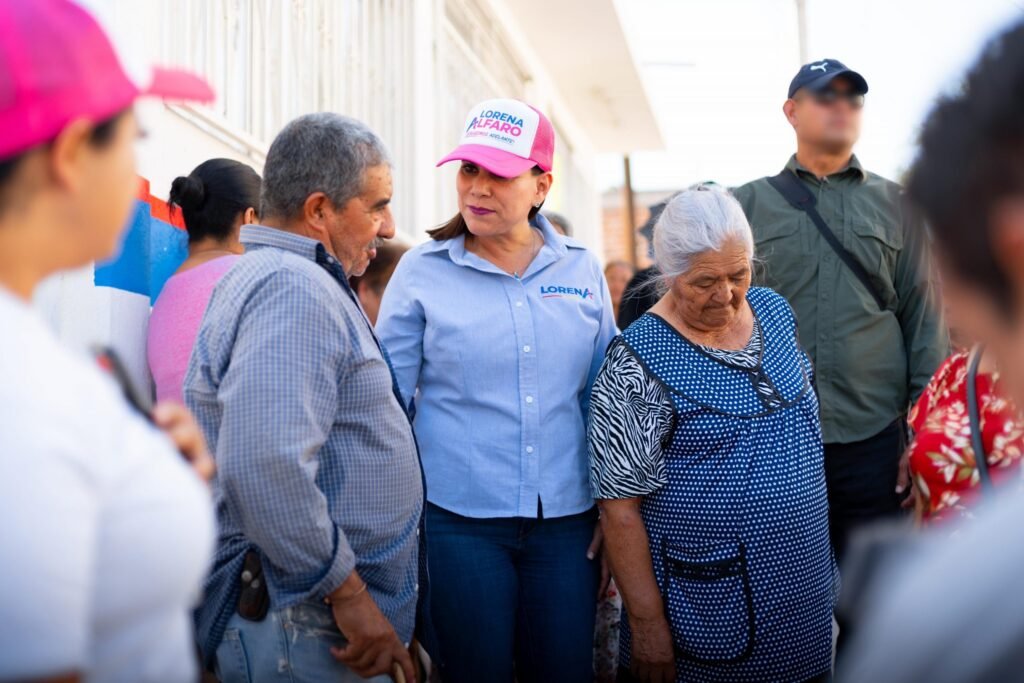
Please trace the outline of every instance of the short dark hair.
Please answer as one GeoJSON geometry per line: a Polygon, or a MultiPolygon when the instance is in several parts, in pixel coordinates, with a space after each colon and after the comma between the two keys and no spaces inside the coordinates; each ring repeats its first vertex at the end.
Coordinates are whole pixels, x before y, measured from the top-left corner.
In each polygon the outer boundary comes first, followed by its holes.
{"type": "Polygon", "coordinates": [[[259,208],[261,181],[260,176],[249,166],[230,159],[217,158],[204,161],[187,176],[178,176],[172,183],[169,195],[170,209],[181,208],[190,243],[209,237],[220,240],[229,238],[239,215],[250,208],[259,208]]]}
{"type": "Polygon", "coordinates": [[[1006,197],[1024,194],[1024,23],[1018,23],[991,41],[957,92],[938,101],[925,122],[920,139],[920,151],[909,173],[908,197],[922,211],[935,240],[958,275],[980,287],[1007,312],[1013,298],[1007,275],[997,263],[990,237],[990,213],[1006,197]]]}

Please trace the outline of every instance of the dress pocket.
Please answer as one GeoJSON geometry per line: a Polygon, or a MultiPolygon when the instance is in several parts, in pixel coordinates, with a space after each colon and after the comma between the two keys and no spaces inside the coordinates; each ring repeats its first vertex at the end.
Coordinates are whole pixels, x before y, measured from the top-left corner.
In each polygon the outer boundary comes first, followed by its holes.
{"type": "Polygon", "coordinates": [[[665,542],[662,549],[666,587],[665,600],[677,657],[701,663],[727,663],[743,661],[751,655],[755,641],[754,607],[744,545],[737,539],[702,546],[686,547],[665,542]]]}

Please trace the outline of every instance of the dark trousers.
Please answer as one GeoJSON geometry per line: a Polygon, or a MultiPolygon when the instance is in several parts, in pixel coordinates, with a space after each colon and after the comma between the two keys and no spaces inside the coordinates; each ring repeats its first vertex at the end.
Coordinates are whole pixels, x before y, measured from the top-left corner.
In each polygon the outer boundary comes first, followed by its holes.
{"type": "Polygon", "coordinates": [[[597,519],[596,509],[568,517],[544,519],[510,518],[479,519],[464,517],[430,504],[425,515],[433,622],[437,633],[443,662],[441,676],[445,683],[572,683],[593,681],[593,645],[599,564],[585,557],[597,519]]]}
{"type": "MultiPolygon", "coordinates": [[[[895,492],[899,461],[907,445],[905,421],[901,418],[879,433],[863,441],[845,444],[825,444],[825,469],[829,508],[830,534],[835,555],[841,570],[850,536],[860,527],[882,519],[902,515],[900,495],[895,492]]],[[[836,618],[840,629],[836,645],[837,661],[844,655],[851,627],[838,612],[836,618]]]]}
{"type": "Polygon", "coordinates": [[[829,509],[830,534],[837,561],[842,565],[850,534],[859,527],[876,520],[901,514],[900,496],[895,492],[899,461],[906,446],[906,424],[901,418],[877,434],[862,441],[844,444],[825,444],[824,451],[825,470],[829,509]]]}

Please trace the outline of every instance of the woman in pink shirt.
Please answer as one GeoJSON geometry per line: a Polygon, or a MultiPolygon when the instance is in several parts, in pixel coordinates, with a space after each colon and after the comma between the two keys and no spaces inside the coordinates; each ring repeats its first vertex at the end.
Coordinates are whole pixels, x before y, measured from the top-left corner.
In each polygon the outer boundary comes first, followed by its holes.
{"type": "Polygon", "coordinates": [[[243,251],[239,241],[239,232],[242,225],[256,222],[261,184],[261,177],[247,165],[228,159],[217,158],[203,162],[188,175],[176,178],[172,183],[169,200],[172,210],[181,209],[189,239],[189,256],[164,286],[153,308],[148,328],[147,355],[158,399],[182,401],[182,384],[199,326],[214,287],[243,251]]]}

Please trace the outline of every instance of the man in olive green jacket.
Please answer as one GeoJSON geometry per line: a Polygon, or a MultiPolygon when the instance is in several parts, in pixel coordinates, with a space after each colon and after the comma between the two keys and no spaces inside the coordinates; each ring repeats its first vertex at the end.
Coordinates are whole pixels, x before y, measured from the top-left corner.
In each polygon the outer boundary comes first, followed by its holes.
{"type": "Polygon", "coordinates": [[[872,289],[862,282],[831,247],[805,212],[793,207],[764,177],[734,190],[752,226],[763,271],[758,279],[790,300],[798,321],[800,340],[814,361],[816,386],[820,400],[832,538],[837,557],[842,558],[849,532],[866,521],[898,513],[908,483],[901,458],[905,449],[905,414],[948,352],[947,333],[934,306],[921,231],[903,204],[899,185],[865,170],[851,151],[857,139],[867,83],[861,75],[830,59],[804,65],[793,80],[783,110],[797,136],[797,152],[785,165],[816,198],[819,214],[852,258],[866,271],[872,289]]]}

